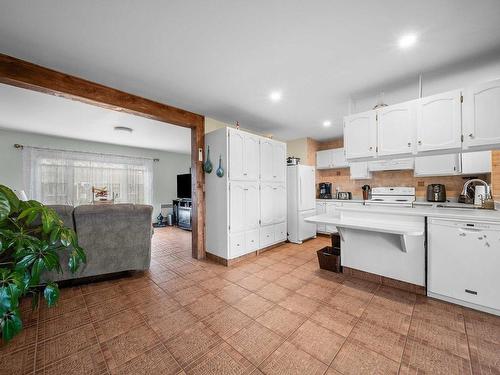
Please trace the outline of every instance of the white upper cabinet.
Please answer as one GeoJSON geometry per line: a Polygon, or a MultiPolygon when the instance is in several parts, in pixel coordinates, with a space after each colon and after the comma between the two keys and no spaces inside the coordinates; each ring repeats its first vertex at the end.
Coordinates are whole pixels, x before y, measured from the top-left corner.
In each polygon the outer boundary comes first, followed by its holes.
{"type": "Polygon", "coordinates": [[[244,174],[246,178],[244,179],[253,180],[257,180],[259,177],[259,137],[251,135],[246,135],[244,141],[244,161],[245,169],[244,174]]]}
{"type": "Polygon", "coordinates": [[[273,145],[273,156],[272,160],[273,168],[273,181],[280,182],[284,182],[286,178],[286,146],[284,143],[275,141],[273,145]]]}
{"type": "Polygon", "coordinates": [[[464,115],[463,123],[464,149],[491,149],[500,147],[500,80],[496,80],[491,82],[485,83],[469,88],[464,91],[463,113],[464,115]]]}
{"type": "Polygon", "coordinates": [[[469,152],[461,154],[462,168],[462,174],[468,174],[466,175],[474,174],[478,174],[491,173],[492,169],[492,158],[491,151],[478,151],[476,152],[469,152]]]}
{"type": "Polygon", "coordinates": [[[368,111],[362,113],[344,117],[344,145],[347,159],[372,158],[376,157],[377,137],[376,111],[368,111]]]}
{"type": "Polygon", "coordinates": [[[331,150],[332,152],[332,162],[333,168],[344,168],[348,167],[348,163],[345,156],[344,148],[337,148],[331,150]]]}
{"type": "Polygon", "coordinates": [[[351,162],[350,165],[350,178],[355,180],[356,179],[368,179],[372,177],[371,173],[368,169],[368,162],[364,161],[366,162],[351,162]]]}
{"type": "Polygon", "coordinates": [[[320,169],[345,168],[349,166],[345,156],[344,148],[337,148],[335,149],[322,150],[316,152],[316,168],[320,169]]]}
{"type": "Polygon", "coordinates": [[[444,155],[439,155],[421,156],[415,158],[415,165],[414,176],[438,176],[455,175],[460,174],[461,170],[461,161],[460,154],[446,154],[444,155]]]}
{"type": "Polygon", "coordinates": [[[416,126],[415,121],[415,102],[412,101],[396,105],[393,105],[377,110],[378,149],[377,152],[378,156],[401,155],[409,155],[414,153],[415,147],[416,126]]]}
{"type": "Polygon", "coordinates": [[[286,165],[286,147],[284,143],[271,140],[272,139],[261,139],[260,146],[260,165],[261,181],[267,181],[280,182],[285,181],[286,165]]]}
{"type": "MultiPolygon", "coordinates": [[[[233,131],[229,131],[229,155],[230,155],[228,159],[229,163],[229,171],[228,175],[230,179],[236,180],[240,180],[244,179],[244,163],[244,139],[245,135],[242,133],[233,131]]],[[[211,161],[216,165],[215,160],[211,161]]]]}
{"type": "Polygon", "coordinates": [[[392,159],[386,160],[386,159],[370,161],[368,163],[368,171],[379,171],[402,170],[410,170],[414,169],[414,158],[404,158],[402,159],[392,159]]]}
{"type": "Polygon", "coordinates": [[[332,168],[332,155],[331,150],[322,150],[316,152],[316,168],[319,169],[327,169],[332,168]]]}
{"type": "MultiPolygon", "coordinates": [[[[229,129],[229,178],[233,180],[246,180],[253,181],[258,179],[259,169],[259,138],[256,136],[236,130],[229,129]]],[[[213,164],[217,165],[216,155],[214,155],[213,164]]]]}
{"type": "Polygon", "coordinates": [[[436,151],[443,151],[447,152],[461,149],[461,138],[462,134],[461,127],[461,91],[457,90],[420,99],[416,102],[417,124],[417,152],[436,151]]]}

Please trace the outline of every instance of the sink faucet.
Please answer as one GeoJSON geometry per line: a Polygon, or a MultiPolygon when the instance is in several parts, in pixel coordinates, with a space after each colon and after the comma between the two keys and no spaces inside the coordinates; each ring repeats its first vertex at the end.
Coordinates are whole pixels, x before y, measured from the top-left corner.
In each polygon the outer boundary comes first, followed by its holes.
{"type": "Polygon", "coordinates": [[[488,183],[483,180],[479,179],[475,178],[477,179],[471,179],[465,182],[461,194],[465,196],[467,195],[467,190],[470,184],[476,182],[474,183],[479,183],[485,186],[485,195],[483,199],[482,208],[487,208],[486,206],[487,202],[485,201],[491,201],[491,190],[488,184],[488,183]]]}

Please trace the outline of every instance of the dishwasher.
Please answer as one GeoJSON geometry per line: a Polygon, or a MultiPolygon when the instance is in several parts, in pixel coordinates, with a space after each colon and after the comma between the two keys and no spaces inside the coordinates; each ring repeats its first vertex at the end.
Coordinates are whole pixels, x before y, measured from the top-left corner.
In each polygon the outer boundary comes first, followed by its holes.
{"type": "Polygon", "coordinates": [[[429,219],[428,224],[427,292],[429,296],[495,314],[500,316],[500,224],[487,222],[444,219],[429,219]]]}

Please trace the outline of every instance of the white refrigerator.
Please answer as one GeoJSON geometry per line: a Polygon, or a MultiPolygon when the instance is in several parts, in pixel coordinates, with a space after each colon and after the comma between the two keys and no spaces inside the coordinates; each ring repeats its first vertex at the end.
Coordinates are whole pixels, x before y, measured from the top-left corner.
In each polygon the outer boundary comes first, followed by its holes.
{"type": "Polygon", "coordinates": [[[288,231],[288,241],[301,244],[304,239],[313,238],[316,236],[316,225],[304,221],[305,218],[316,215],[316,197],[315,174],[315,168],[311,166],[301,165],[287,166],[287,209],[288,231]]]}

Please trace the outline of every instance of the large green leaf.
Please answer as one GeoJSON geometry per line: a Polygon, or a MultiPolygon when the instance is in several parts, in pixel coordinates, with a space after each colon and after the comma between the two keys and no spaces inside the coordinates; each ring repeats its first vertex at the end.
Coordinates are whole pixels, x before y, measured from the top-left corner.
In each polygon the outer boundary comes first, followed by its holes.
{"type": "Polygon", "coordinates": [[[20,203],[20,201],[14,192],[9,188],[3,185],[0,185],[0,193],[2,193],[8,200],[12,211],[18,211],[20,203]]]}
{"type": "Polygon", "coordinates": [[[49,234],[51,231],[54,220],[53,215],[47,210],[42,210],[42,229],[45,234],[49,234]]]}
{"type": "Polygon", "coordinates": [[[11,208],[10,204],[8,199],[3,192],[0,192],[0,222],[4,220],[9,216],[11,208]]]}
{"type": "Polygon", "coordinates": [[[39,258],[34,261],[34,262],[31,269],[31,285],[38,285],[40,280],[40,276],[42,272],[45,268],[45,263],[43,259],[39,258]]]}
{"type": "Polygon", "coordinates": [[[20,291],[15,284],[8,284],[8,285],[0,287],[0,306],[7,310],[12,310],[18,307],[20,295],[20,291]]]}
{"type": "Polygon", "coordinates": [[[47,302],[48,306],[51,307],[56,304],[56,303],[59,298],[59,293],[60,295],[59,289],[57,284],[53,282],[49,282],[46,286],[44,290],[44,297],[47,302]]]}
{"type": "Polygon", "coordinates": [[[22,323],[19,312],[17,309],[4,314],[3,315],[0,320],[0,325],[2,328],[2,339],[6,342],[10,341],[13,337],[21,331],[22,327],[22,323]]]}

